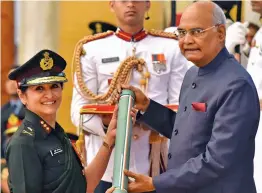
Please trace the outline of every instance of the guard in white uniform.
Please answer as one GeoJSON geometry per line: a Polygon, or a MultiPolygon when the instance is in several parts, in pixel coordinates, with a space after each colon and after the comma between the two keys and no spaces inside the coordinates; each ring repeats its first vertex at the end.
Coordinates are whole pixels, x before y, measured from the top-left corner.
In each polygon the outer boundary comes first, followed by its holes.
{"type": "MultiPolygon", "coordinates": [[[[118,68],[126,58],[133,56],[144,60],[146,71],[142,73],[137,71],[140,69],[135,68],[130,76],[130,84],[139,87],[145,88],[144,91],[149,97],[162,104],[178,104],[180,88],[185,74],[188,68],[188,62],[182,55],[178,46],[178,42],[173,34],[159,31],[147,31],[143,29],[143,21],[140,29],[135,33],[131,34],[122,30],[129,29],[120,23],[116,33],[110,32],[86,37],[77,44],[76,48],[74,61],[80,64],[81,72],[77,71],[75,78],[75,83],[71,108],[71,118],[73,123],[77,126],[79,125],[79,110],[83,105],[96,102],[88,99],[85,94],[86,87],[90,91],[97,95],[105,94],[109,89],[109,85],[113,82],[118,68]],[[82,54],[79,62],[78,55],[80,51],[82,54]]],[[[162,145],[158,146],[158,150],[150,148],[156,144],[150,144],[150,140],[154,138],[150,130],[139,127],[133,127],[133,139],[131,145],[130,170],[139,173],[149,175],[159,175],[159,169],[165,170],[160,165],[160,152],[162,145]],[[158,163],[153,163],[158,159],[158,163]]],[[[84,128],[89,134],[85,136],[86,152],[87,163],[90,163],[96,154],[103,141],[105,134],[105,128],[99,115],[85,115],[83,118],[84,128]]],[[[149,9],[150,1],[113,1],[109,3],[119,17],[118,12],[124,10],[130,10],[130,17],[135,14],[141,11],[141,6],[148,6],[144,13],[149,9]]],[[[111,186],[113,174],[113,156],[112,156],[101,182],[95,193],[104,193],[107,188],[111,186]]],[[[162,158],[167,159],[167,155],[163,155],[162,158]]],[[[167,148],[167,143],[164,143],[167,148]]]]}

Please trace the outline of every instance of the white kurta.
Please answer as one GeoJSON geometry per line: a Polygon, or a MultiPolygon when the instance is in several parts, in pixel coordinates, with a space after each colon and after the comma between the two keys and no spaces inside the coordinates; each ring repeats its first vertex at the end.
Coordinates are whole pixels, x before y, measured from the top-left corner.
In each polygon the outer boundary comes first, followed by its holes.
{"type": "MultiPolygon", "coordinates": [[[[154,100],[162,104],[178,104],[179,93],[183,78],[188,68],[188,62],[181,54],[176,40],[161,37],[157,37],[149,35],[145,38],[135,43],[128,42],[119,38],[115,35],[111,35],[111,36],[98,40],[87,43],[83,47],[87,54],[81,58],[83,73],[83,79],[87,87],[93,92],[97,94],[102,94],[108,91],[108,80],[111,79],[122,61],[132,54],[132,46],[136,46],[136,56],[145,60],[151,76],[148,88],[148,96],[154,100]],[[166,61],[166,70],[158,72],[154,70],[154,67],[152,61],[152,54],[164,54],[166,61]],[[116,58],[118,57],[120,61],[103,63],[101,59],[116,58]]],[[[133,128],[133,135],[137,135],[138,139],[133,139],[131,146],[130,166],[130,170],[139,173],[148,174],[149,170],[149,139],[150,131],[146,131],[138,128],[133,128]]],[[[93,134],[85,137],[87,154],[87,163],[90,163],[100,148],[102,143],[102,138],[105,134],[102,125],[101,119],[95,115],[84,115],[84,129],[93,134]]],[[[76,127],[79,125],[79,109],[84,105],[90,103],[90,101],[86,100],[78,93],[76,88],[73,89],[73,97],[71,107],[71,118],[76,127]]],[[[113,161],[114,153],[112,153],[106,172],[101,180],[111,182],[113,174],[113,161]]],[[[133,72],[130,84],[140,88],[139,83],[141,76],[137,71],[133,72]]],[[[78,87],[77,83],[75,86],[78,87]]]]}

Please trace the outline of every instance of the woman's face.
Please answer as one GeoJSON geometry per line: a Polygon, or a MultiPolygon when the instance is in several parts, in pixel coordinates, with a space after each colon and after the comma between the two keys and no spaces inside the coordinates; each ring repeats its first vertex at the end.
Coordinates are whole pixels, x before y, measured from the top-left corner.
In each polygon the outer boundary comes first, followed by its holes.
{"type": "Polygon", "coordinates": [[[33,86],[29,86],[25,92],[23,93],[18,88],[18,93],[20,98],[22,102],[26,107],[26,108],[40,116],[43,117],[51,115],[55,115],[61,103],[62,97],[62,87],[60,83],[55,83],[51,84],[46,84],[33,86]]]}

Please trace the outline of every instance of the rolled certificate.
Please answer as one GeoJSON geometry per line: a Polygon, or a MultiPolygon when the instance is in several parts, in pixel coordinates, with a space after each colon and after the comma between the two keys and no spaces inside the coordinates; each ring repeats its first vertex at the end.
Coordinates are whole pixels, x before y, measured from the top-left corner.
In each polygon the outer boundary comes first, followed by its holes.
{"type": "Polygon", "coordinates": [[[127,193],[128,182],[128,178],[124,175],[124,169],[129,169],[130,151],[131,140],[132,132],[132,118],[130,114],[131,111],[134,104],[134,100],[135,96],[133,92],[129,90],[123,90],[121,94],[118,106],[117,131],[115,147],[114,167],[113,176],[113,185],[115,189],[113,193],[127,193]]]}

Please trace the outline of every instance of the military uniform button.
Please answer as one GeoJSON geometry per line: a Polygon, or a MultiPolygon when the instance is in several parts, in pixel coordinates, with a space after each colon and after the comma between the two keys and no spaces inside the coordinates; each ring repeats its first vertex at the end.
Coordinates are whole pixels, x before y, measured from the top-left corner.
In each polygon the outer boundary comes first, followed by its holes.
{"type": "Polygon", "coordinates": [[[195,89],[196,87],[196,83],[192,83],[192,88],[195,89]]]}
{"type": "Polygon", "coordinates": [[[168,153],[168,159],[171,159],[172,158],[172,154],[170,153],[168,153]]]}
{"type": "Polygon", "coordinates": [[[178,135],[178,130],[176,128],[174,131],[175,135],[178,135]]]}
{"type": "Polygon", "coordinates": [[[42,124],[44,124],[44,121],[39,122],[42,124]]]}
{"type": "Polygon", "coordinates": [[[47,127],[47,125],[45,124],[42,126],[47,127]]]}
{"type": "Polygon", "coordinates": [[[133,139],[136,140],[140,137],[137,135],[133,135],[133,139]]]}

